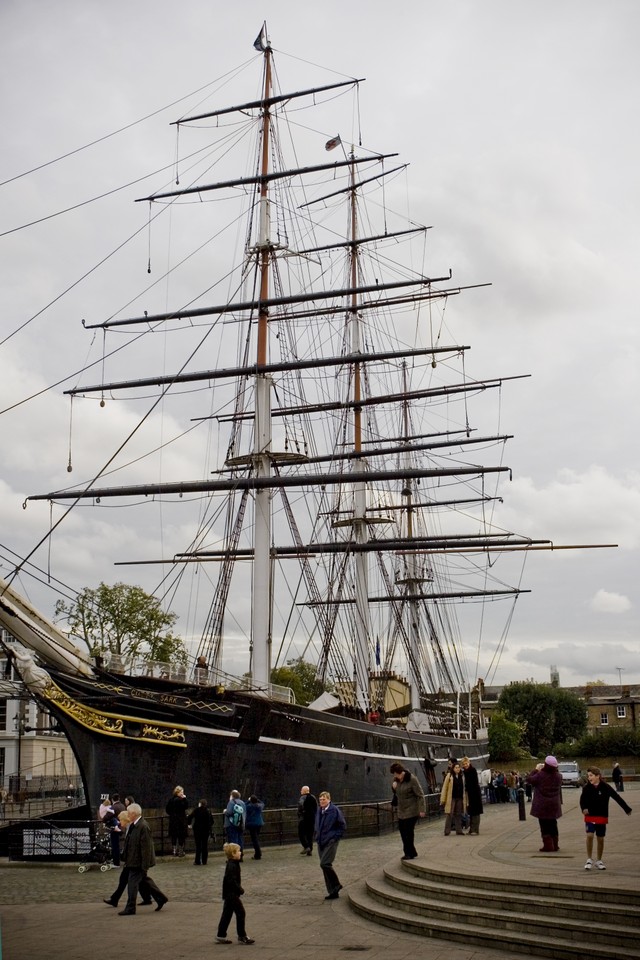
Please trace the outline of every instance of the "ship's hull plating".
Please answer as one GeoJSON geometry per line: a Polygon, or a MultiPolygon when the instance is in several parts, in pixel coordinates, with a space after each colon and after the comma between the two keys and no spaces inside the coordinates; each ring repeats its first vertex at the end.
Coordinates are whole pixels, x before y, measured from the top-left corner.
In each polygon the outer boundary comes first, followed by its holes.
{"type": "Polygon", "coordinates": [[[103,793],[114,791],[135,796],[144,807],[162,806],[176,784],[181,784],[195,803],[202,796],[218,808],[226,803],[230,789],[238,788],[245,797],[255,792],[271,807],[290,806],[296,801],[301,785],[308,784],[314,792],[327,788],[338,803],[370,803],[391,798],[389,763],[398,759],[417,775],[426,791],[439,789],[440,773],[449,757],[464,753],[483,762],[481,742],[417,734],[230,691],[191,687],[169,690],[111,678],[80,680],[52,672],[52,684],[44,697],[68,737],[82,773],[88,804],[95,805],[103,793]]]}

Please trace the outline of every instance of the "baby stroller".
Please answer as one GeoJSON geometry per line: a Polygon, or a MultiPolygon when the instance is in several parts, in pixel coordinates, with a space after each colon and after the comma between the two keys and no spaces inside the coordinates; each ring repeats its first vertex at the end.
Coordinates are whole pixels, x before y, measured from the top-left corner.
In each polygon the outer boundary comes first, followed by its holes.
{"type": "Polygon", "coordinates": [[[99,866],[100,872],[106,872],[115,867],[112,861],[112,856],[110,836],[107,832],[96,836],[87,857],[82,861],[78,867],[78,872],[82,874],[88,871],[93,866],[99,866]]]}

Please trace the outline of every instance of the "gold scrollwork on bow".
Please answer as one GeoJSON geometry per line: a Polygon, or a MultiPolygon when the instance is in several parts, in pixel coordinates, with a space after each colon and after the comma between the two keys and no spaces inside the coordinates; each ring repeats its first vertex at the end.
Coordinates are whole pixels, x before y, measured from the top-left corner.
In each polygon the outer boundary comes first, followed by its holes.
{"type": "Polygon", "coordinates": [[[131,716],[119,716],[85,706],[68,695],[51,680],[43,692],[45,697],[56,704],[59,709],[84,727],[104,735],[155,743],[186,747],[186,741],[184,730],[169,724],[150,723],[142,718],[131,716]],[[125,728],[127,723],[139,724],[135,735],[128,735],[125,728]]]}

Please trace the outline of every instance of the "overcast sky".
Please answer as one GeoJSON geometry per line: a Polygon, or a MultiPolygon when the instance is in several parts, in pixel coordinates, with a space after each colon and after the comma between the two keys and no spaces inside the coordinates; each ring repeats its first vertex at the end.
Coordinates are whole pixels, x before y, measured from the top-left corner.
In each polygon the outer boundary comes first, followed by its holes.
{"type": "MultiPolygon", "coordinates": [[[[112,302],[94,274],[67,290],[144,220],[133,201],[167,176],[23,229],[16,229],[101,194],[171,163],[173,144],[167,125],[184,111],[181,105],[96,147],[17,179],[11,179],[133,122],[211,82],[254,56],[252,43],[265,16],[280,68],[292,74],[297,56],[305,83],[314,79],[308,61],[347,76],[367,77],[359,99],[368,141],[410,163],[408,179],[421,222],[435,226],[430,246],[443,270],[452,266],[457,283],[492,283],[454,306],[457,341],[472,344],[473,372],[487,376],[531,374],[504,393],[501,427],[514,436],[505,458],[514,475],[506,490],[502,523],[518,532],[564,544],[618,543],[618,549],[532,553],[521,585],[534,591],[519,601],[495,682],[529,678],[547,681],[552,663],[558,667],[562,684],[640,682],[638,591],[640,519],[640,474],[637,414],[640,404],[637,274],[640,149],[638,122],[640,5],[634,0],[420,0],[394,6],[388,2],[300,4],[187,0],[62,0],[52,5],[32,0],[5,0],[0,6],[3,137],[0,145],[2,302],[0,313],[2,465],[0,469],[0,554],[3,574],[41,539],[49,518],[44,503],[22,508],[24,497],[67,485],[69,403],[61,396],[69,381],[26,403],[18,403],[82,367],[96,345],[79,323],[126,303],[129,279],[112,302]]],[[[113,547],[107,521],[70,518],[52,546],[52,573],[76,588],[127,577],[111,566],[113,547]]],[[[53,598],[21,580],[19,586],[52,613],[53,598]]],[[[134,526],[116,542],[119,557],[140,541],[134,526]]],[[[46,568],[46,548],[35,559],[46,568]]]]}

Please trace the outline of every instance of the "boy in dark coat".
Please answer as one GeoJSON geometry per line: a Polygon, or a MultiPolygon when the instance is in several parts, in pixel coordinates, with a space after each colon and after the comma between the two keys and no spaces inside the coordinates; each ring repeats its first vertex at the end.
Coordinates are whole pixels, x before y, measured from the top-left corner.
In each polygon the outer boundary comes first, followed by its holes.
{"type": "Polygon", "coordinates": [[[238,843],[225,843],[223,849],[227,860],[222,889],[223,909],[218,926],[216,941],[222,944],[231,944],[231,940],[227,938],[227,930],[232,917],[235,913],[238,939],[239,944],[252,944],[256,941],[246,935],[245,920],[246,914],[241,898],[244,892],[241,883],[241,871],[240,862],[242,855],[242,851],[238,843]]]}

